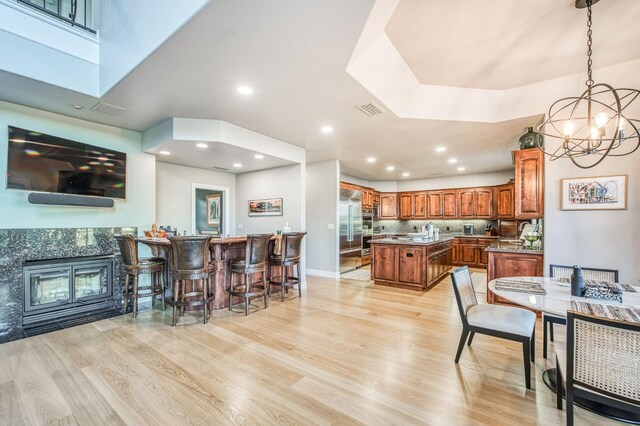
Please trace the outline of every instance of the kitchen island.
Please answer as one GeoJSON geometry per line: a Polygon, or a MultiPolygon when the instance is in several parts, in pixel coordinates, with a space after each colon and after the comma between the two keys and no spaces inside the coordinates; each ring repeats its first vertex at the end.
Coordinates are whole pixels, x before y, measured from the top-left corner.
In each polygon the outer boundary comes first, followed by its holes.
{"type": "Polygon", "coordinates": [[[372,240],[371,245],[372,260],[371,267],[371,277],[375,284],[422,291],[435,284],[446,275],[452,265],[453,237],[443,237],[437,240],[424,239],[420,240],[414,240],[410,238],[388,238],[372,240]]]}

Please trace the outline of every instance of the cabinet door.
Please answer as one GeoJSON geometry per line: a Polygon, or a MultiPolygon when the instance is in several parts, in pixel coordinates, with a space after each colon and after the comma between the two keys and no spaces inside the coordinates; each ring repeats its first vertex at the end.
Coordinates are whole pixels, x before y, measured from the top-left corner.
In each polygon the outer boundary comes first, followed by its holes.
{"type": "Polygon", "coordinates": [[[423,261],[423,249],[414,247],[400,247],[398,250],[398,281],[402,283],[415,284],[421,285],[421,280],[422,276],[421,272],[421,268],[423,261]]]}
{"type": "Polygon", "coordinates": [[[423,219],[427,218],[426,203],[426,192],[418,192],[413,194],[413,219],[423,219]]]}
{"type": "Polygon", "coordinates": [[[377,191],[373,191],[373,205],[374,207],[378,207],[380,204],[380,192],[377,191]]]}
{"type": "Polygon", "coordinates": [[[451,250],[451,262],[453,265],[457,265],[459,262],[458,258],[459,246],[461,246],[457,243],[454,243],[451,250]]]}
{"type": "Polygon", "coordinates": [[[427,194],[428,218],[435,219],[442,218],[442,192],[438,191],[429,191],[427,194]]]}
{"type": "Polygon", "coordinates": [[[427,267],[427,286],[434,284],[437,279],[437,265],[436,267],[437,256],[435,253],[434,255],[430,255],[428,258],[427,267]]]}
{"type": "Polygon", "coordinates": [[[458,209],[460,218],[474,218],[474,191],[461,189],[462,190],[458,190],[458,209]]]}
{"type": "Polygon", "coordinates": [[[397,256],[396,248],[392,246],[377,245],[374,249],[373,262],[373,276],[374,280],[396,281],[396,269],[397,261],[396,254],[397,256]]]}
{"type": "Polygon", "coordinates": [[[411,193],[399,193],[399,204],[400,208],[399,219],[411,219],[413,216],[413,197],[411,193]]]}
{"type": "Polygon", "coordinates": [[[485,268],[488,264],[488,254],[485,250],[488,246],[492,244],[493,240],[487,239],[479,239],[478,242],[478,264],[481,266],[485,266],[485,268]]]}
{"type": "Polygon", "coordinates": [[[510,184],[508,185],[503,185],[498,187],[496,192],[497,196],[497,200],[496,204],[497,210],[497,219],[513,219],[514,217],[515,204],[514,201],[514,194],[515,184],[510,184]]]}
{"type": "Polygon", "coordinates": [[[474,213],[475,217],[481,219],[491,219],[493,212],[493,192],[491,188],[479,188],[475,190],[474,208],[475,206],[474,213]]]}
{"type": "Polygon", "coordinates": [[[460,244],[459,249],[459,259],[461,264],[475,265],[478,262],[476,261],[477,245],[475,244],[460,244]]]}
{"type": "Polygon", "coordinates": [[[497,278],[517,276],[543,276],[543,256],[535,254],[507,253],[500,253],[492,252],[489,257],[488,274],[488,280],[492,280],[497,278]]]}
{"type": "Polygon", "coordinates": [[[380,206],[379,219],[397,219],[397,199],[395,193],[382,193],[380,196],[380,206]]]}
{"type": "Polygon", "coordinates": [[[541,218],[543,215],[543,209],[544,199],[543,195],[544,175],[544,159],[542,151],[536,148],[514,151],[513,153],[515,165],[515,189],[514,193],[515,201],[515,217],[518,219],[524,219],[541,218]]]}
{"type": "Polygon", "coordinates": [[[442,217],[445,219],[455,219],[458,217],[457,210],[457,192],[454,190],[442,191],[442,217]]]}

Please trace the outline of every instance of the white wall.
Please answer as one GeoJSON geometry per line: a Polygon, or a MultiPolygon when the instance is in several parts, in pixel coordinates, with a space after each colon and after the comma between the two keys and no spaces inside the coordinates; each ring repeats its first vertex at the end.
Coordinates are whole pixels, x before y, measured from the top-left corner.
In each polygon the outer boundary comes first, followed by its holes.
{"type": "Polygon", "coordinates": [[[80,227],[107,227],[136,226],[141,229],[148,229],[155,220],[155,199],[156,189],[154,156],[141,152],[141,137],[140,133],[94,123],[0,101],[0,173],[2,180],[0,187],[0,228],[38,228],[59,227],[63,228],[80,227]],[[32,205],[27,202],[28,191],[6,189],[7,141],[7,125],[11,125],[93,145],[106,147],[127,153],[127,185],[126,200],[115,200],[115,208],[97,208],[65,206],[32,205]]]}
{"type": "Polygon", "coordinates": [[[459,188],[482,186],[488,186],[504,184],[514,177],[514,170],[490,173],[474,174],[456,176],[438,177],[426,179],[421,179],[401,181],[397,181],[397,191],[403,191],[426,190],[436,189],[459,188]]]}
{"type": "Polygon", "coordinates": [[[306,165],[306,201],[308,214],[307,219],[307,270],[309,274],[335,276],[339,270],[339,241],[338,236],[339,222],[338,215],[340,166],[338,161],[333,160],[306,165]],[[329,229],[329,224],[333,224],[333,229],[329,229]]]}
{"type": "Polygon", "coordinates": [[[235,234],[236,186],[236,176],[233,174],[158,162],[156,167],[157,191],[156,217],[157,223],[163,226],[169,225],[176,228],[182,234],[185,230],[190,233],[192,228],[192,184],[201,184],[211,186],[230,187],[230,199],[223,202],[229,205],[228,233],[235,234]]]}

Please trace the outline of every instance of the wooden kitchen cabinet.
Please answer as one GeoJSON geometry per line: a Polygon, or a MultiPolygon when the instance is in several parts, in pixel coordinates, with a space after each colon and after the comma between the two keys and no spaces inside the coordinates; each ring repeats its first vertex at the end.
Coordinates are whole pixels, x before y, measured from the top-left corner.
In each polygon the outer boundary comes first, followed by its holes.
{"type": "Polygon", "coordinates": [[[379,219],[397,219],[398,217],[397,209],[398,205],[397,200],[397,193],[380,193],[380,204],[379,219]]]}
{"type": "Polygon", "coordinates": [[[373,207],[379,207],[380,203],[380,192],[374,190],[373,193],[373,207]]]}
{"type": "Polygon", "coordinates": [[[459,260],[461,264],[465,265],[474,266],[477,262],[477,240],[469,238],[462,238],[459,247],[459,260]]]}
{"type": "Polygon", "coordinates": [[[421,247],[402,247],[398,247],[398,282],[402,284],[411,284],[421,286],[421,279],[424,274],[423,269],[425,266],[424,258],[426,251],[421,247]]]}
{"type": "Polygon", "coordinates": [[[492,244],[496,240],[492,239],[488,239],[478,238],[477,248],[478,252],[477,255],[477,265],[481,267],[487,267],[488,263],[488,252],[485,251],[486,248],[492,244]]]}
{"type": "Polygon", "coordinates": [[[414,219],[427,219],[427,207],[426,192],[416,192],[412,194],[413,216],[414,219]]]}
{"type": "Polygon", "coordinates": [[[458,205],[459,217],[462,219],[491,219],[493,214],[493,190],[489,187],[483,188],[467,188],[458,190],[458,205]]]}
{"type": "Polygon", "coordinates": [[[461,263],[459,260],[459,252],[460,240],[459,238],[455,238],[453,239],[451,255],[452,257],[452,265],[461,265],[461,263]]]}
{"type": "MultiPolygon", "coordinates": [[[[490,251],[488,255],[487,280],[490,281],[497,278],[520,276],[543,276],[544,265],[543,264],[543,254],[539,253],[513,252],[498,252],[490,251]]],[[[501,298],[488,290],[487,293],[487,302],[494,303],[514,305],[505,299],[501,298]]]]}
{"type": "Polygon", "coordinates": [[[428,191],[426,196],[427,200],[427,215],[429,219],[440,219],[443,217],[442,210],[442,191],[428,191]]]}
{"type": "Polygon", "coordinates": [[[401,219],[413,219],[413,194],[409,193],[399,193],[398,196],[399,211],[398,218],[401,219]]]}
{"type": "Polygon", "coordinates": [[[515,184],[507,184],[505,185],[501,185],[496,187],[495,197],[496,199],[496,219],[515,219],[515,200],[514,196],[515,188],[515,184]]]}
{"type": "Polygon", "coordinates": [[[375,253],[372,257],[372,277],[375,280],[390,281],[395,281],[396,277],[397,255],[396,246],[390,245],[375,245],[375,253]]]}
{"type": "Polygon", "coordinates": [[[544,155],[542,151],[536,148],[513,151],[513,158],[515,166],[515,188],[514,192],[515,206],[515,215],[516,219],[525,219],[542,218],[544,211],[544,155]]]}
{"type": "Polygon", "coordinates": [[[442,192],[442,219],[458,219],[457,206],[457,190],[446,190],[442,192]]]}
{"type": "Polygon", "coordinates": [[[474,193],[473,189],[459,189],[458,192],[458,207],[459,217],[464,219],[469,218],[474,218],[474,193]]]}

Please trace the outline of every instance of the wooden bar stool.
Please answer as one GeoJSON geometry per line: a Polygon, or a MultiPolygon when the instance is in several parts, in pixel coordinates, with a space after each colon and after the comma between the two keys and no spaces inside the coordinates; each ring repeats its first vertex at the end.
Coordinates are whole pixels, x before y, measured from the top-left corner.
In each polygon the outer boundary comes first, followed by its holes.
{"type": "Polygon", "coordinates": [[[203,236],[169,236],[172,246],[172,276],[174,281],[173,286],[173,309],[172,326],[176,326],[178,308],[180,308],[182,317],[186,307],[202,306],[204,315],[203,324],[207,323],[211,310],[211,304],[214,298],[211,281],[214,270],[210,263],[210,257],[209,252],[211,237],[203,236]],[[197,287],[201,284],[201,290],[197,287]],[[186,289],[188,284],[190,288],[186,289]]]}
{"type": "Polygon", "coordinates": [[[245,315],[249,315],[249,307],[250,299],[257,297],[264,297],[265,309],[268,307],[267,294],[267,282],[266,277],[269,248],[269,244],[272,234],[256,234],[254,235],[248,235],[245,250],[245,256],[244,260],[236,261],[232,261],[230,266],[229,281],[229,309],[231,312],[233,305],[233,296],[244,298],[245,306],[245,315]],[[262,284],[253,283],[253,276],[260,273],[262,277],[262,284]],[[234,284],[234,275],[243,275],[242,284],[234,284]]]}
{"type": "Polygon", "coordinates": [[[274,252],[270,255],[269,262],[269,268],[277,267],[279,270],[280,275],[272,275],[269,281],[269,295],[271,295],[271,286],[274,285],[280,286],[281,301],[284,301],[284,291],[297,285],[298,289],[299,297],[301,297],[300,268],[301,244],[306,232],[283,233],[280,243],[276,242],[274,245],[274,252]],[[291,275],[287,274],[290,267],[291,269],[291,275]]]}
{"type": "Polygon", "coordinates": [[[137,244],[133,236],[128,234],[114,236],[118,244],[123,262],[125,271],[124,294],[124,312],[126,313],[128,306],[128,302],[131,298],[133,301],[132,313],[134,319],[137,315],[138,307],[138,298],[152,296],[152,309],[155,303],[155,295],[161,295],[162,310],[165,311],[165,288],[164,273],[165,263],[164,259],[159,257],[143,258],[138,258],[138,253],[137,244]],[[150,284],[147,286],[139,286],[139,274],[150,274],[150,284]]]}

